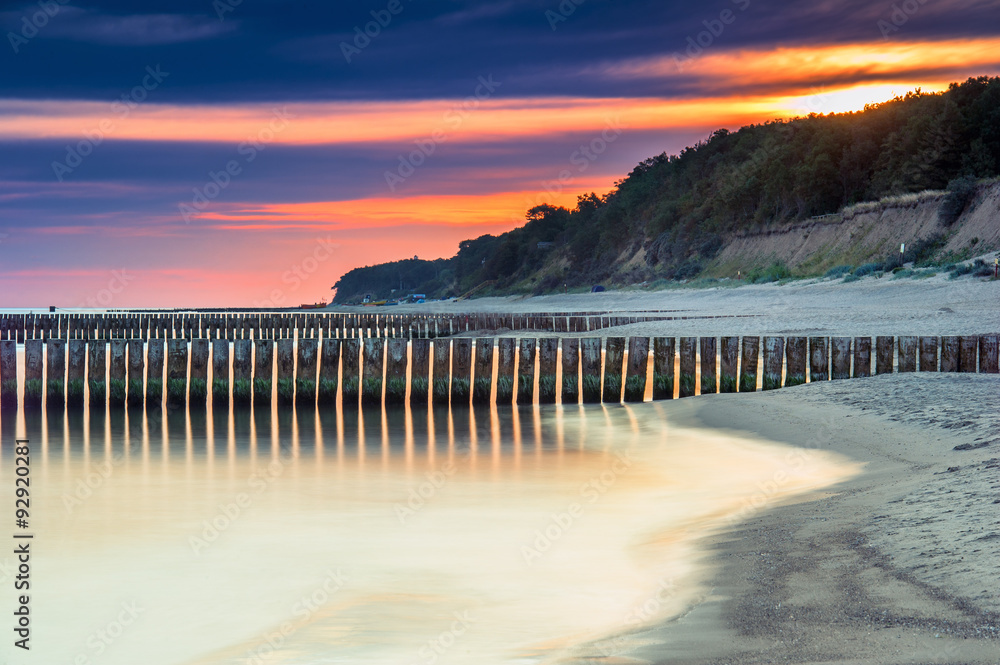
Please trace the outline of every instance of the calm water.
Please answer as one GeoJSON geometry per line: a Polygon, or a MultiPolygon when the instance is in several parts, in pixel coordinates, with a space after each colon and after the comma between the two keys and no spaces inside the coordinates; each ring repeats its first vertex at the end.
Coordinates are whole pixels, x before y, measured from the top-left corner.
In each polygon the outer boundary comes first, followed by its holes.
{"type": "MultiPolygon", "coordinates": [[[[628,639],[612,639],[635,626],[668,617],[698,600],[706,563],[695,542],[747,508],[834,484],[857,470],[829,454],[670,426],[661,405],[517,408],[429,411],[185,412],[17,415],[0,419],[0,483],[13,487],[12,438],[26,433],[32,444],[32,662],[168,665],[259,663],[279,664],[550,663],[596,653],[620,653],[628,639]]],[[[12,558],[4,547],[0,609],[10,618],[12,558]]],[[[8,635],[0,646],[0,654],[13,652],[8,635]]]]}

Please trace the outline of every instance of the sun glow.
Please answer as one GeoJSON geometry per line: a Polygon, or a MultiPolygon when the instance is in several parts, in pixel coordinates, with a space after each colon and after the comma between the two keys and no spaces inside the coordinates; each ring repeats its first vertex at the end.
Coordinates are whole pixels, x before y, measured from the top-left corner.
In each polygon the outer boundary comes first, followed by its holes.
{"type": "MultiPolygon", "coordinates": [[[[863,111],[866,106],[885,102],[914,90],[914,87],[906,84],[882,84],[880,85],[867,85],[831,90],[822,90],[807,96],[785,98],[786,102],[783,107],[803,115],[863,111]]],[[[941,84],[933,84],[920,87],[923,92],[927,93],[944,91],[948,86],[941,84]]]]}

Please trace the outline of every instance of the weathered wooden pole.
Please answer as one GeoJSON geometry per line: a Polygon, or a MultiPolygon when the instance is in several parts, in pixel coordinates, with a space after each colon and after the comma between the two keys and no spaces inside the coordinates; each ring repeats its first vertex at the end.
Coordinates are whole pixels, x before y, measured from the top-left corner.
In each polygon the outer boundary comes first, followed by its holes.
{"type": "Polygon", "coordinates": [[[108,395],[109,403],[112,408],[125,406],[127,391],[127,379],[126,340],[120,337],[111,339],[109,345],[109,362],[108,395]]]}
{"type": "Polygon", "coordinates": [[[913,336],[900,336],[898,339],[898,372],[912,372],[916,371],[917,361],[917,338],[913,336]]]}
{"type": "Polygon", "coordinates": [[[191,343],[191,363],[189,385],[189,405],[204,407],[207,401],[208,389],[208,371],[210,348],[210,343],[208,339],[203,337],[194,337],[191,343]]]}
{"type": "Polygon", "coordinates": [[[740,380],[740,392],[755,392],[757,385],[758,359],[760,342],[759,337],[742,337],[742,344],[741,365],[740,380]]]}
{"type": "Polygon", "coordinates": [[[679,397],[683,398],[696,395],[697,347],[697,337],[681,337],[679,349],[679,397]]]}
{"type": "Polygon", "coordinates": [[[319,349],[319,341],[314,336],[298,339],[295,390],[295,398],[297,403],[310,407],[315,406],[317,399],[317,369],[319,349]]]}
{"type": "Polygon", "coordinates": [[[519,347],[517,393],[517,404],[532,404],[534,400],[534,381],[536,372],[535,359],[537,338],[520,338],[519,347]]]}
{"type": "Polygon", "coordinates": [[[940,372],[959,372],[959,354],[960,352],[958,336],[942,336],[940,342],[941,349],[940,366],[940,372]]]}
{"type": "Polygon", "coordinates": [[[90,340],[88,344],[88,357],[87,378],[89,394],[89,405],[91,409],[101,410],[105,408],[107,396],[107,381],[106,346],[104,340],[90,340]]]}
{"type": "Polygon", "coordinates": [[[876,336],[876,374],[880,375],[883,374],[893,373],[894,369],[894,338],[891,336],[876,336]]]}
{"type": "Polygon", "coordinates": [[[738,370],[739,354],[740,356],[739,338],[734,336],[721,337],[720,344],[720,393],[734,393],[738,391],[739,375],[738,370]]]}
{"type": "Polygon", "coordinates": [[[432,393],[432,404],[446,406],[449,398],[451,362],[451,341],[439,336],[435,338],[433,349],[434,355],[432,393]]]}
{"type": "Polygon", "coordinates": [[[562,367],[562,385],[561,404],[578,404],[580,400],[580,351],[579,338],[562,338],[561,343],[562,367]]]}
{"type": "Polygon", "coordinates": [[[364,341],[363,349],[364,353],[363,360],[361,394],[362,404],[369,405],[381,405],[383,388],[385,339],[376,337],[366,337],[364,341]]]}
{"type": "Polygon", "coordinates": [[[555,337],[539,338],[539,346],[538,350],[539,364],[538,398],[540,404],[552,404],[556,402],[557,394],[557,375],[558,347],[559,339],[555,337]]]}
{"type": "Polygon", "coordinates": [[[700,395],[713,394],[719,391],[716,379],[716,363],[717,349],[715,337],[699,337],[700,349],[700,376],[701,380],[700,389],[700,395]]]}
{"type": "Polygon", "coordinates": [[[61,409],[65,402],[66,350],[64,340],[56,337],[50,337],[46,342],[46,405],[47,409],[61,409]]]}
{"type": "Polygon", "coordinates": [[[0,344],[0,410],[6,412],[17,411],[18,396],[16,340],[2,340],[0,344]]]}
{"type": "Polygon", "coordinates": [[[232,403],[237,406],[246,406],[252,402],[253,392],[252,370],[253,340],[240,338],[233,341],[232,394],[232,403]]]}
{"type": "Polygon", "coordinates": [[[337,393],[339,382],[341,339],[326,337],[321,341],[321,354],[317,392],[317,400],[319,405],[331,405],[336,403],[337,393]]]}
{"type": "Polygon", "coordinates": [[[385,391],[385,404],[390,405],[405,404],[406,400],[407,380],[406,376],[407,364],[407,339],[400,337],[394,337],[387,340],[385,391]]]}
{"type": "Polygon", "coordinates": [[[979,337],[979,371],[982,373],[988,373],[993,374],[1000,373],[1000,366],[998,366],[998,345],[1000,345],[1000,336],[996,335],[985,335],[979,337]]]}
{"type": "Polygon", "coordinates": [[[503,337],[498,340],[498,361],[497,368],[496,403],[506,405],[511,404],[513,400],[515,379],[516,339],[509,337],[503,337]]]}
{"type": "MultiPolygon", "coordinates": [[[[289,405],[294,403],[295,393],[294,366],[294,341],[291,337],[285,336],[276,342],[276,383],[277,389],[276,400],[278,405],[289,405]]],[[[290,325],[291,319],[285,319],[290,325]]]]}
{"type": "Polygon", "coordinates": [[[672,399],[674,394],[675,339],[671,337],[655,337],[653,343],[653,400],[672,399]]]}
{"type": "Polygon", "coordinates": [[[144,374],[145,366],[145,352],[144,343],[140,336],[127,339],[128,368],[127,373],[128,388],[127,405],[131,408],[141,408],[144,402],[145,384],[144,374]]]}
{"type": "Polygon", "coordinates": [[[451,386],[451,401],[453,405],[467,406],[470,402],[472,385],[472,338],[463,337],[454,339],[453,352],[451,386]]]}
{"type": "Polygon", "coordinates": [[[919,372],[939,372],[938,349],[938,338],[933,336],[923,336],[919,338],[919,372]]]}
{"type": "Polygon", "coordinates": [[[959,338],[959,371],[965,373],[975,373],[977,369],[978,351],[978,337],[974,336],[963,336],[959,338]]]}
{"type": "Polygon", "coordinates": [[[428,402],[430,386],[431,354],[431,341],[425,338],[418,338],[411,342],[410,398],[410,403],[414,405],[426,405],[428,402]]]}
{"type": "Polygon", "coordinates": [[[622,399],[623,380],[622,376],[626,341],[624,337],[608,337],[605,341],[605,364],[602,398],[603,403],[621,403],[622,399]]]}
{"type": "Polygon", "coordinates": [[[804,384],[806,381],[807,338],[799,336],[786,338],[785,343],[785,352],[786,374],[784,384],[785,387],[795,386],[804,384]]]}
{"type": "Polygon", "coordinates": [[[491,401],[494,361],[494,338],[479,337],[476,341],[476,351],[474,384],[472,394],[472,401],[476,404],[487,404],[491,401]]]}
{"type": "Polygon", "coordinates": [[[24,409],[41,409],[42,399],[44,389],[43,378],[43,343],[40,339],[26,338],[24,342],[25,366],[24,409]]]}
{"type": "Polygon", "coordinates": [[[163,402],[165,357],[164,350],[166,342],[164,338],[150,338],[147,348],[147,370],[145,404],[147,409],[161,407],[163,402]]]}
{"type": "Polygon", "coordinates": [[[254,349],[255,353],[253,383],[253,403],[270,409],[271,405],[273,387],[274,339],[268,339],[254,340],[254,349]]]}
{"type": "Polygon", "coordinates": [[[580,340],[582,368],[582,394],[584,403],[601,403],[601,338],[585,338],[580,340]]]}
{"type": "Polygon", "coordinates": [[[225,337],[211,340],[212,352],[212,390],[213,408],[228,408],[230,401],[230,357],[229,341],[225,337]]]}
{"type": "Polygon", "coordinates": [[[784,355],[784,337],[766,336],[764,337],[763,356],[763,369],[762,390],[772,390],[782,387],[782,363],[784,355]]]}
{"type": "Polygon", "coordinates": [[[829,366],[830,362],[829,353],[829,339],[825,337],[809,337],[809,356],[810,382],[824,381],[829,380],[829,366]]]}
{"type": "Polygon", "coordinates": [[[871,376],[871,357],[872,341],[870,337],[855,337],[854,344],[853,378],[863,378],[871,376]]]}
{"type": "Polygon", "coordinates": [[[851,338],[847,337],[833,337],[831,340],[831,353],[832,379],[837,380],[850,378],[851,368],[851,338]]]}
{"type": "Polygon", "coordinates": [[[624,391],[624,402],[643,402],[645,395],[646,383],[649,355],[649,337],[630,337],[628,345],[628,357],[624,391]]]}
{"type": "Polygon", "coordinates": [[[68,347],[67,405],[71,407],[82,407],[85,402],[86,342],[82,339],[74,338],[69,340],[68,347]]]}
{"type": "Polygon", "coordinates": [[[167,352],[167,406],[185,406],[187,397],[188,355],[188,343],[182,338],[168,339],[167,352]]]}

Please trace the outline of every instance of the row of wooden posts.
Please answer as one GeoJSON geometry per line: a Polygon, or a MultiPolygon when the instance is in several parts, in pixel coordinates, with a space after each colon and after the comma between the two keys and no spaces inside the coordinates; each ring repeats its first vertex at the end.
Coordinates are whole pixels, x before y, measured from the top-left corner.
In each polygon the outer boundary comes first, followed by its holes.
{"type": "Polygon", "coordinates": [[[511,314],[507,313],[445,314],[261,313],[125,314],[0,314],[0,340],[18,341],[57,338],[66,340],[153,339],[239,339],[334,338],[343,339],[359,337],[429,339],[485,330],[536,331],[582,333],[639,322],[693,318],[718,318],[676,316],[660,313],[619,315],[604,313],[576,312],[551,314],[511,314]]]}
{"type": "MultiPolygon", "coordinates": [[[[401,403],[408,399],[414,404],[511,403],[554,403],[557,398],[557,365],[561,365],[561,398],[563,403],[643,401],[651,362],[652,399],[668,399],[680,395],[756,391],[760,369],[763,390],[815,381],[861,377],[898,371],[998,372],[998,335],[949,337],[876,337],[873,352],[872,337],[680,337],[614,337],[602,338],[559,337],[527,338],[458,337],[446,340],[385,338],[244,340],[113,339],[108,342],[71,339],[27,340],[24,345],[24,407],[39,408],[44,391],[49,406],[83,406],[87,391],[91,407],[149,406],[205,404],[211,389],[214,405],[243,404],[331,404],[340,395],[345,404],[360,399],[363,404],[401,403]]],[[[17,348],[15,341],[0,341],[0,408],[18,407],[17,348]]]]}

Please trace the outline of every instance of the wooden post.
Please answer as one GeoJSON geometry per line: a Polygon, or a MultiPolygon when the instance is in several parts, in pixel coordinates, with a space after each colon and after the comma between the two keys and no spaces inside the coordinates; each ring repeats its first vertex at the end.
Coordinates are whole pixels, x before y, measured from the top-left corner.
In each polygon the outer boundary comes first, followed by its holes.
{"type": "Polygon", "coordinates": [[[339,372],[341,340],[325,336],[321,343],[321,357],[319,371],[319,378],[317,390],[317,400],[320,405],[331,405],[336,403],[339,380],[339,372]]]}
{"type": "Polygon", "coordinates": [[[517,400],[517,404],[532,404],[534,397],[535,358],[536,338],[521,338],[519,345],[517,400]]]}
{"type": "Polygon", "coordinates": [[[810,337],[809,342],[810,374],[810,382],[824,381],[829,380],[829,339],[825,337],[810,337]]]}
{"type": "Polygon", "coordinates": [[[680,358],[679,363],[679,397],[683,398],[696,395],[696,379],[697,359],[696,355],[698,338],[694,337],[681,337],[679,351],[680,358]]]}
{"type": "Polygon", "coordinates": [[[41,409],[42,399],[44,389],[43,378],[43,343],[40,339],[26,338],[24,342],[25,366],[24,409],[41,409]]]}
{"type": "Polygon", "coordinates": [[[605,341],[605,366],[602,399],[603,403],[620,403],[622,399],[622,374],[625,346],[625,337],[608,337],[605,341]]]}
{"type": "Polygon", "coordinates": [[[6,412],[17,411],[18,395],[16,341],[11,339],[0,341],[0,410],[6,412]]]}
{"type": "MultiPolygon", "coordinates": [[[[294,338],[286,336],[278,340],[276,344],[277,371],[276,378],[277,394],[276,399],[278,405],[289,405],[294,403],[295,393],[294,366],[294,338]]],[[[291,325],[291,319],[286,319],[287,324],[291,325]]]]}
{"type": "Polygon", "coordinates": [[[701,378],[700,391],[701,395],[718,393],[718,388],[716,378],[716,360],[717,350],[715,337],[702,337],[700,340],[700,373],[701,378]]]}
{"type": "Polygon", "coordinates": [[[740,377],[740,392],[755,392],[757,384],[757,376],[760,339],[757,337],[742,337],[742,344],[741,368],[740,377]]]}
{"type": "Polygon", "coordinates": [[[372,337],[364,338],[361,394],[362,404],[371,405],[381,405],[382,401],[384,366],[384,352],[385,342],[384,338],[372,337]]]}
{"type": "Polygon", "coordinates": [[[917,353],[917,338],[912,336],[900,336],[898,339],[898,372],[912,372],[916,371],[917,353]]]}
{"type": "Polygon", "coordinates": [[[187,341],[182,338],[168,339],[167,354],[167,406],[185,406],[187,397],[188,351],[187,341]]]}
{"type": "Polygon", "coordinates": [[[784,337],[768,336],[764,337],[763,358],[763,371],[762,390],[768,390],[779,389],[782,385],[782,364],[784,353],[784,337]]]}
{"type": "Polygon", "coordinates": [[[161,338],[151,338],[148,343],[147,350],[147,371],[145,404],[147,409],[161,407],[163,402],[164,378],[164,352],[165,340],[161,338]]]}
{"type": "Polygon", "coordinates": [[[295,391],[295,399],[299,404],[312,407],[317,403],[317,370],[319,346],[318,341],[315,337],[308,337],[298,339],[295,391]]]}
{"type": "Polygon", "coordinates": [[[785,387],[795,386],[805,384],[806,378],[807,338],[798,336],[787,338],[785,344],[785,351],[786,373],[784,384],[785,387]]]}
{"type": "Polygon", "coordinates": [[[959,336],[942,336],[940,342],[941,347],[940,368],[941,372],[959,372],[959,336]]]}
{"type": "Polygon", "coordinates": [[[472,338],[455,338],[453,345],[453,352],[451,386],[451,400],[453,405],[467,406],[470,400],[472,384],[472,338]]]}
{"type": "Polygon", "coordinates": [[[207,401],[208,389],[208,371],[210,347],[209,339],[202,337],[194,337],[191,342],[191,364],[189,384],[189,403],[192,407],[196,405],[204,407],[207,401]]]}
{"type": "Polygon", "coordinates": [[[653,400],[672,399],[674,394],[675,339],[671,337],[655,337],[653,343],[653,400]]]}
{"type": "Polygon", "coordinates": [[[515,359],[516,339],[508,337],[503,337],[498,340],[498,358],[496,396],[496,403],[505,405],[511,404],[513,400],[515,376],[515,359]]]}
{"type": "Polygon", "coordinates": [[[141,337],[133,337],[127,340],[128,367],[127,372],[128,389],[127,398],[127,403],[130,408],[138,408],[143,406],[145,389],[144,380],[145,359],[144,354],[144,343],[141,337]]]}
{"type": "Polygon", "coordinates": [[[125,405],[127,392],[126,370],[127,366],[126,355],[126,339],[118,337],[110,340],[109,376],[108,381],[108,391],[109,403],[111,407],[120,407],[125,405]]]}
{"type": "Polygon", "coordinates": [[[585,338],[580,340],[582,368],[582,394],[584,403],[599,403],[601,399],[601,338],[585,338]]]}
{"type": "Polygon", "coordinates": [[[919,338],[919,371],[924,372],[937,372],[939,368],[938,359],[938,338],[933,336],[923,336],[919,338]]]}
{"type": "Polygon", "coordinates": [[[89,393],[89,405],[91,409],[103,410],[106,404],[107,394],[107,385],[106,381],[107,371],[105,342],[101,340],[90,340],[88,344],[88,357],[87,378],[89,393]]]}
{"type": "Polygon", "coordinates": [[[451,341],[438,336],[434,343],[434,363],[433,370],[432,403],[445,406],[448,404],[450,381],[451,357],[451,341]]]}
{"type": "Polygon", "coordinates": [[[894,369],[894,338],[890,336],[876,336],[876,374],[880,375],[883,374],[893,373],[894,369]]]}
{"type": "Polygon", "coordinates": [[[863,378],[871,376],[871,355],[872,341],[870,337],[856,337],[854,340],[854,350],[853,377],[858,378],[863,378]]]}
{"type": "Polygon", "coordinates": [[[474,384],[472,394],[472,401],[476,404],[489,404],[492,396],[492,382],[494,362],[494,343],[493,338],[479,337],[476,341],[476,352],[474,384]]]}
{"type": "MultiPolygon", "coordinates": [[[[642,402],[645,396],[646,378],[649,356],[649,337],[630,337],[628,348],[628,357],[624,391],[624,402],[642,402]]],[[[712,341],[714,347],[714,338],[712,341]]]]}
{"type": "Polygon", "coordinates": [[[66,354],[65,341],[59,338],[51,337],[46,341],[46,357],[47,361],[46,374],[46,401],[47,409],[61,409],[65,402],[65,396],[66,354]]]}
{"type": "Polygon", "coordinates": [[[832,379],[838,380],[850,378],[851,370],[851,338],[847,337],[835,337],[831,339],[831,353],[832,379]]]}
{"type": "Polygon", "coordinates": [[[998,344],[1000,344],[1000,336],[996,335],[985,335],[979,337],[979,371],[982,373],[988,373],[993,374],[1000,373],[1000,366],[998,366],[998,344]]]}
{"type": "Polygon", "coordinates": [[[579,338],[562,338],[561,343],[562,367],[562,385],[561,404],[578,404],[580,400],[580,351],[579,338]]]}
{"type": "Polygon", "coordinates": [[[428,401],[430,385],[430,373],[431,343],[429,339],[421,338],[411,341],[410,403],[414,405],[426,405],[428,401]]]}
{"type": "Polygon", "coordinates": [[[406,375],[407,365],[407,340],[400,337],[394,337],[387,340],[385,391],[385,404],[390,405],[405,404],[407,385],[406,375]]]}
{"type": "Polygon", "coordinates": [[[539,359],[539,377],[538,398],[540,404],[552,404],[556,402],[558,349],[559,338],[554,337],[540,338],[538,351],[539,359]]]}
{"type": "Polygon", "coordinates": [[[734,393],[738,391],[738,383],[739,379],[738,366],[738,362],[740,353],[739,344],[739,338],[734,336],[721,337],[720,346],[720,384],[719,389],[721,393],[734,393]]]}
{"type": "Polygon", "coordinates": [[[230,355],[229,342],[224,335],[221,339],[213,339],[211,343],[212,349],[212,388],[213,408],[228,407],[230,400],[230,355]]]}
{"type": "Polygon", "coordinates": [[[978,349],[978,337],[972,336],[963,336],[959,338],[959,371],[966,373],[975,373],[977,369],[978,349]]]}
{"type": "Polygon", "coordinates": [[[246,406],[252,402],[253,390],[252,372],[253,340],[240,338],[233,341],[232,396],[232,401],[235,406],[246,406]]]}
{"type": "Polygon", "coordinates": [[[73,338],[68,341],[68,353],[67,404],[71,407],[83,407],[85,399],[86,342],[78,338],[73,338]]]}
{"type": "Polygon", "coordinates": [[[254,340],[254,348],[255,356],[253,380],[253,402],[270,410],[273,388],[274,340],[268,338],[260,340],[254,340]]]}

